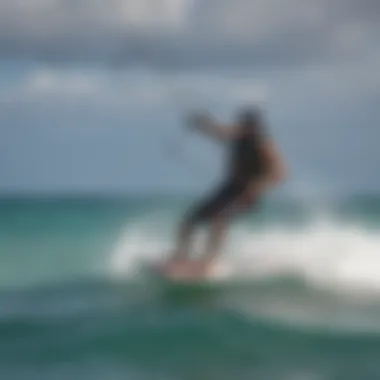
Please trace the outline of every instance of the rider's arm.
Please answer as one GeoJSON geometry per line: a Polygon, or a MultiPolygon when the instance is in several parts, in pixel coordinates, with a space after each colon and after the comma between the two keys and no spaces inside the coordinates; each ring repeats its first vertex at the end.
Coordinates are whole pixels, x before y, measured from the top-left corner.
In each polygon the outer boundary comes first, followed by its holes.
{"type": "Polygon", "coordinates": [[[195,115],[190,118],[189,121],[191,128],[195,129],[204,133],[218,140],[224,141],[228,141],[234,138],[235,130],[234,126],[229,126],[220,124],[214,120],[210,117],[203,115],[195,115]]]}

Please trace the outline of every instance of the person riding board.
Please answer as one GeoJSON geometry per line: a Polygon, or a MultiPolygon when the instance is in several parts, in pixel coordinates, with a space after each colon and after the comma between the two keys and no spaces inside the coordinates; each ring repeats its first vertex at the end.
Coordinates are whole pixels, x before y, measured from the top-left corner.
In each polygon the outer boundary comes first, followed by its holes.
{"type": "Polygon", "coordinates": [[[285,178],[285,171],[284,162],[275,144],[266,133],[262,115],[257,108],[249,108],[241,111],[238,115],[236,124],[231,126],[221,125],[208,116],[198,114],[191,117],[189,121],[191,128],[202,132],[228,145],[230,149],[230,162],[226,178],[213,194],[191,208],[181,223],[179,229],[177,246],[173,255],[165,266],[165,270],[170,273],[189,272],[196,276],[206,274],[219,254],[226,230],[232,219],[238,215],[245,213],[259,204],[260,200],[268,191],[281,183],[285,178]],[[202,258],[197,261],[189,261],[191,241],[196,227],[206,222],[210,228],[206,249],[202,258]]]}

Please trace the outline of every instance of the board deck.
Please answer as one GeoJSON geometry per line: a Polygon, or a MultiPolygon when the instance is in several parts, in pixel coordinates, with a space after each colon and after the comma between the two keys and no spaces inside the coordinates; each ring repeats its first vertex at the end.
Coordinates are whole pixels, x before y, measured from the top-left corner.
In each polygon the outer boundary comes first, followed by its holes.
{"type": "Polygon", "coordinates": [[[218,282],[229,279],[229,274],[228,268],[219,266],[216,267],[207,274],[202,276],[196,276],[191,274],[191,270],[189,273],[183,272],[173,273],[169,274],[164,271],[161,266],[162,263],[158,262],[152,262],[146,265],[146,269],[148,270],[150,276],[165,282],[169,283],[187,285],[201,285],[218,282]]]}

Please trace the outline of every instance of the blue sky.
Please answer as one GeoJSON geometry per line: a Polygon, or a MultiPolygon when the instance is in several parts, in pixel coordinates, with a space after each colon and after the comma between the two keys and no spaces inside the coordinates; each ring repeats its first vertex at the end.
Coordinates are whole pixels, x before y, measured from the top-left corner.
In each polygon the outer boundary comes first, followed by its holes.
{"type": "Polygon", "coordinates": [[[200,190],[209,186],[220,176],[223,151],[213,143],[183,132],[183,116],[187,110],[200,108],[209,110],[222,120],[231,121],[234,109],[240,105],[258,103],[265,109],[271,132],[276,138],[288,162],[292,174],[287,189],[314,188],[377,191],[380,186],[378,171],[380,155],[377,145],[379,137],[380,76],[378,68],[379,63],[380,7],[377,0],[75,0],[0,0],[0,192],[55,193],[73,192],[108,193],[200,190]]]}

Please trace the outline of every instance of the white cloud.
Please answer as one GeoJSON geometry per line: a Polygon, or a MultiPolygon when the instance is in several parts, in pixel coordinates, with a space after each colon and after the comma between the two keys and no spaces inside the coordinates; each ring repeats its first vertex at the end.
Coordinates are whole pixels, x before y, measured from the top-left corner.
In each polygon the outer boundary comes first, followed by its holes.
{"type": "Polygon", "coordinates": [[[3,93],[0,93],[0,104],[23,104],[28,103],[32,104],[41,103],[47,105],[63,101],[71,100],[74,105],[79,101],[85,101],[94,98],[95,94],[100,94],[103,80],[101,75],[86,74],[61,70],[43,69],[39,69],[29,73],[22,79],[12,87],[5,89],[3,93]]]}
{"type": "Polygon", "coordinates": [[[84,36],[89,36],[88,32],[105,33],[109,32],[116,36],[116,33],[122,33],[133,30],[149,31],[155,34],[159,29],[168,30],[182,26],[186,20],[188,7],[190,3],[188,0],[79,0],[72,1],[68,0],[1,0],[0,5],[0,11],[3,29],[28,40],[26,33],[30,33],[32,39],[48,37],[49,32],[55,37],[71,36],[73,31],[78,34],[79,40],[84,36]]]}
{"type": "Polygon", "coordinates": [[[323,1],[307,0],[288,0],[284,1],[274,0],[257,0],[253,1],[243,0],[208,0],[202,11],[205,12],[202,19],[203,26],[206,30],[210,27],[218,33],[222,33],[223,37],[228,37],[234,39],[238,42],[242,39],[247,42],[254,40],[261,40],[264,36],[277,35],[288,31],[289,28],[300,29],[308,29],[318,27],[326,16],[327,9],[323,1]]]}
{"type": "Polygon", "coordinates": [[[0,56],[7,57],[25,56],[42,59],[60,61],[94,60],[132,63],[142,58],[156,65],[233,65],[237,63],[247,65],[278,65],[311,62],[315,63],[325,59],[339,58],[343,54],[351,59],[358,53],[365,54],[377,48],[380,12],[369,0],[206,0],[199,1],[190,0],[1,0],[0,5],[0,56]]]}
{"type": "Polygon", "coordinates": [[[83,105],[90,105],[98,107],[116,108],[157,107],[164,106],[184,108],[201,108],[210,103],[226,104],[235,103],[261,103],[267,100],[269,95],[269,89],[260,79],[234,78],[225,78],[222,73],[207,75],[203,73],[196,73],[166,74],[143,70],[111,71],[96,71],[92,70],[41,68],[30,72],[11,88],[4,89],[0,96],[0,105],[40,104],[49,107],[49,105],[58,106],[63,104],[75,107],[83,105]]]}
{"type": "Polygon", "coordinates": [[[124,114],[134,109],[139,111],[165,109],[184,111],[196,109],[231,109],[237,106],[252,104],[258,104],[272,113],[285,115],[304,114],[307,108],[326,107],[340,109],[377,98],[380,93],[380,81],[376,64],[363,62],[356,65],[343,65],[307,68],[301,70],[268,72],[258,72],[254,70],[240,71],[199,71],[163,72],[139,69],[131,69],[118,71],[83,68],[41,68],[27,72],[16,82],[0,89],[0,107],[8,106],[19,107],[24,105],[58,109],[68,107],[75,109],[86,107],[124,114]]]}
{"type": "Polygon", "coordinates": [[[51,70],[39,70],[31,75],[26,81],[24,91],[32,95],[44,95],[49,96],[53,95],[78,96],[78,97],[95,94],[99,89],[101,78],[75,73],[64,73],[51,70]]]}

